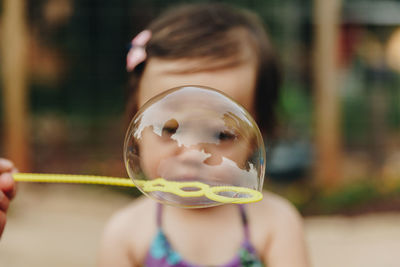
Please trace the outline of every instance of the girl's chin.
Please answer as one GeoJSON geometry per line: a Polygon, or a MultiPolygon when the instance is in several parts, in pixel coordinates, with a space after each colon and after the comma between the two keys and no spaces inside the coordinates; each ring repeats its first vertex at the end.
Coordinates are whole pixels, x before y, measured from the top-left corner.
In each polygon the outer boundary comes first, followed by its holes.
{"type": "Polygon", "coordinates": [[[176,195],[172,193],[157,191],[149,193],[150,197],[164,204],[170,205],[182,208],[203,208],[217,206],[221,204],[221,203],[212,200],[204,196],[196,197],[183,197],[176,195]]]}

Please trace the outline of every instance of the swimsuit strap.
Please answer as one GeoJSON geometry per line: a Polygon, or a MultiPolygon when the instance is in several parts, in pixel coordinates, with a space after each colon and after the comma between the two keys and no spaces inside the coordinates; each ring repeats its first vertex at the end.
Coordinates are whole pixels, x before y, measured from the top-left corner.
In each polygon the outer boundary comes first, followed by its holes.
{"type": "Polygon", "coordinates": [[[241,217],[244,230],[245,242],[249,242],[250,240],[250,235],[249,231],[248,220],[245,209],[245,206],[239,204],[239,208],[241,217]]]}
{"type": "Polygon", "coordinates": [[[155,203],[157,204],[156,219],[157,226],[160,230],[162,227],[162,204],[160,203],[155,203]]]}

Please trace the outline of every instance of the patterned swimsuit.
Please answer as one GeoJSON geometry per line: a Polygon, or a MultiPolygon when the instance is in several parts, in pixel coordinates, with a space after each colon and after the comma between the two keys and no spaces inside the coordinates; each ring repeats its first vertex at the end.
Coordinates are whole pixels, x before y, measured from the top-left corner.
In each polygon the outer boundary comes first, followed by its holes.
{"type": "MultiPolygon", "coordinates": [[[[173,249],[162,229],[162,204],[157,204],[157,219],[158,231],[153,241],[146,259],[145,266],[148,267],[201,267],[187,262],[173,249]]],[[[249,238],[249,232],[246,214],[243,205],[238,205],[240,211],[245,237],[237,254],[233,259],[226,264],[222,265],[222,267],[261,267],[263,266],[256,253],[254,248],[251,244],[249,238]]]]}

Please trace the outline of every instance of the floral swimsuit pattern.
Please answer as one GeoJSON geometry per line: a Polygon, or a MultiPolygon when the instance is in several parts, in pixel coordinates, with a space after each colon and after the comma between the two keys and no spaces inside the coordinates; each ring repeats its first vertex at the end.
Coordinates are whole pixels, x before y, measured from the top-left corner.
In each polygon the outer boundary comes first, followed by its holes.
{"type": "MultiPolygon", "coordinates": [[[[162,204],[157,204],[157,219],[158,231],[151,245],[145,264],[146,267],[200,267],[200,266],[189,263],[184,260],[178,252],[174,251],[161,226],[162,208],[162,204]]],[[[251,244],[249,238],[249,232],[246,214],[243,206],[239,204],[239,208],[242,220],[245,236],[241,246],[236,256],[229,262],[221,267],[262,267],[263,265],[258,257],[254,248],[251,244]]]]}

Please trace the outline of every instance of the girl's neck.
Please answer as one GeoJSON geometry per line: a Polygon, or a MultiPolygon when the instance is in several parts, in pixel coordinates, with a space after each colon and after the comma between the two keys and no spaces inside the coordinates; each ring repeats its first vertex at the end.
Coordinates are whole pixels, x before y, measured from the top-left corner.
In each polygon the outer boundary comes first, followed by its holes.
{"type": "Polygon", "coordinates": [[[200,219],[204,217],[224,217],[224,215],[228,215],[229,214],[233,212],[231,211],[237,212],[238,207],[234,204],[226,204],[218,206],[203,208],[193,208],[187,209],[164,205],[162,208],[167,212],[174,216],[179,217],[185,218],[186,220],[195,219],[200,219]]]}

